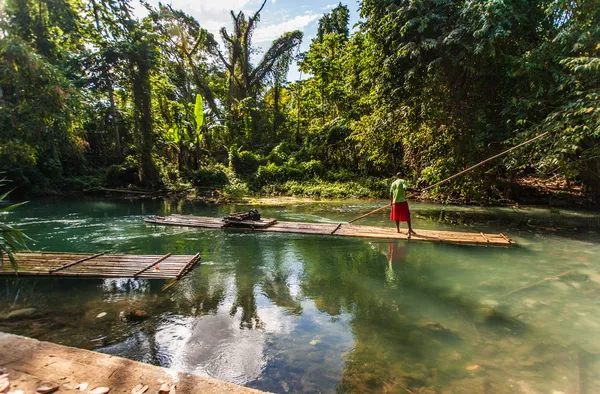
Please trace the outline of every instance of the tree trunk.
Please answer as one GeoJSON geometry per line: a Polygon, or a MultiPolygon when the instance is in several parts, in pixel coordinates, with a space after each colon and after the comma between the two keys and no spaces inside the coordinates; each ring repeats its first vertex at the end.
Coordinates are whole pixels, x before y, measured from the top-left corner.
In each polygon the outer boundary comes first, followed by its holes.
{"type": "Polygon", "coordinates": [[[106,83],[107,83],[110,102],[110,106],[111,120],[114,131],[115,144],[116,153],[118,162],[122,163],[123,159],[122,158],[122,154],[119,127],[117,119],[117,113],[115,105],[114,94],[112,83],[109,78],[106,78],[106,83]]]}
{"type": "Polygon", "coordinates": [[[136,59],[137,67],[137,73],[134,77],[134,96],[136,107],[136,123],[138,127],[138,132],[141,138],[140,145],[140,153],[142,176],[142,183],[147,186],[156,186],[159,178],[158,170],[152,160],[151,154],[153,149],[153,132],[151,112],[151,102],[150,69],[144,58],[136,59]]]}

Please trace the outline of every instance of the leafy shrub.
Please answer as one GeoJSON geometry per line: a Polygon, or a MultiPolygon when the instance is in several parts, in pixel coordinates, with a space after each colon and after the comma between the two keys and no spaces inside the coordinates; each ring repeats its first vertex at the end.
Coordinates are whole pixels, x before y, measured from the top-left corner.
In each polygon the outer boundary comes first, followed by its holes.
{"type": "Polygon", "coordinates": [[[115,187],[122,187],[127,186],[131,184],[136,184],[140,181],[138,172],[137,168],[129,167],[125,167],[118,165],[111,165],[106,169],[104,182],[106,186],[115,187]]]}
{"type": "Polygon", "coordinates": [[[282,168],[274,163],[267,164],[269,165],[259,167],[256,175],[255,182],[259,187],[280,182],[282,175],[282,168]]]}
{"type": "Polygon", "coordinates": [[[261,159],[259,155],[253,153],[248,151],[239,152],[234,145],[230,150],[229,156],[230,168],[234,171],[236,175],[243,179],[248,179],[252,177],[257,171],[261,163],[261,159]]]}
{"type": "Polygon", "coordinates": [[[91,188],[100,186],[101,182],[97,177],[91,176],[82,176],[78,177],[67,178],[63,180],[61,185],[62,189],[66,190],[70,192],[79,192],[84,191],[91,188]]]}
{"type": "Polygon", "coordinates": [[[265,166],[260,166],[255,176],[254,184],[259,188],[268,185],[284,183],[289,180],[304,180],[306,174],[304,170],[299,166],[287,164],[281,166],[271,163],[265,166]]]}
{"type": "Polygon", "coordinates": [[[273,163],[282,166],[285,162],[289,161],[290,157],[298,151],[299,147],[295,145],[288,142],[282,142],[276,146],[272,149],[270,153],[267,157],[268,163],[273,163]]]}
{"type": "Polygon", "coordinates": [[[332,183],[320,181],[299,182],[291,180],[279,185],[266,186],[262,191],[269,194],[288,195],[311,197],[335,198],[362,197],[376,197],[376,194],[367,187],[357,182],[338,182],[332,183]]]}
{"type": "Polygon", "coordinates": [[[288,155],[275,149],[274,148],[268,156],[267,155],[267,160],[269,164],[274,164],[280,166],[284,164],[288,159],[288,155]]]}
{"type": "Polygon", "coordinates": [[[353,179],[356,179],[357,175],[351,171],[347,169],[341,169],[337,171],[327,171],[324,177],[326,180],[333,181],[349,181],[353,179]]]}
{"type": "Polygon", "coordinates": [[[299,164],[303,174],[303,179],[315,178],[320,177],[324,175],[326,171],[324,166],[321,161],[317,160],[310,160],[310,161],[299,164]]]}
{"type": "Polygon", "coordinates": [[[239,180],[234,178],[230,180],[229,184],[226,185],[223,190],[223,195],[228,198],[238,198],[248,196],[250,193],[248,186],[245,182],[239,180]]]}
{"type": "Polygon", "coordinates": [[[205,167],[197,170],[193,172],[191,176],[191,180],[194,186],[203,187],[223,187],[229,183],[229,179],[227,175],[223,169],[218,167],[205,167]]]}

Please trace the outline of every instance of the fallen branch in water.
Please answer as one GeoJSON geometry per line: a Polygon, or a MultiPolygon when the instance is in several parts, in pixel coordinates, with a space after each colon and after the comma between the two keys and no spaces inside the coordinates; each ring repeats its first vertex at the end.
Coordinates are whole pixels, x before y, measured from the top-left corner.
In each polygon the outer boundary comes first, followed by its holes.
{"type": "Polygon", "coordinates": [[[525,286],[511,291],[505,294],[500,296],[500,298],[506,297],[513,294],[530,288],[546,282],[555,279],[557,279],[570,273],[576,270],[573,269],[551,277],[548,277],[544,279],[534,283],[525,286]]]}

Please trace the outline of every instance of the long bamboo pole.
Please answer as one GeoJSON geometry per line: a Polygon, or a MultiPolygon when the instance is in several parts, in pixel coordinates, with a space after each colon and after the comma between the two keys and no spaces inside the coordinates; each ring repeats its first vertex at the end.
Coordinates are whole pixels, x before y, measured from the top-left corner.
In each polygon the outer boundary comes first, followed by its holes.
{"type": "Polygon", "coordinates": [[[363,218],[371,215],[375,213],[391,206],[391,204],[388,204],[388,205],[381,207],[370,212],[361,216],[355,218],[349,221],[348,223],[353,223],[353,222],[363,218]]]}
{"type": "Polygon", "coordinates": [[[468,172],[488,162],[504,155],[521,147],[537,140],[544,137],[549,134],[549,132],[545,132],[535,137],[502,152],[472,166],[441,181],[427,187],[421,190],[421,192],[426,191],[442,184],[468,172]]]}
{"type": "MultiPolygon", "coordinates": [[[[549,132],[545,132],[537,136],[513,147],[502,152],[478,163],[445,179],[427,187],[423,188],[420,192],[426,191],[449,181],[474,169],[488,162],[504,155],[521,147],[544,137],[549,134],[549,132]]],[[[353,219],[347,223],[351,223],[358,220],[371,215],[381,210],[391,206],[391,203],[385,206],[372,211],[368,213],[353,219]]]]}

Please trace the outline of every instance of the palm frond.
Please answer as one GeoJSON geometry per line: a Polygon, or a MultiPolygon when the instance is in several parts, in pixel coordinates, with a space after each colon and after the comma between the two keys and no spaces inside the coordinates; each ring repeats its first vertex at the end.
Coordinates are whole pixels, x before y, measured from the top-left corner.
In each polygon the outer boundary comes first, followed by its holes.
{"type": "MultiPolygon", "coordinates": [[[[26,248],[26,241],[31,239],[20,230],[8,224],[0,222],[0,264],[4,264],[4,259],[8,258],[14,270],[18,270],[18,265],[13,253],[19,249],[26,248]]],[[[6,206],[0,207],[0,213],[8,212],[26,203],[25,201],[20,203],[12,204],[6,206]]],[[[3,202],[14,189],[0,195],[0,204],[3,202]]],[[[8,182],[5,177],[0,180],[0,187],[1,187],[8,182]]]]}

